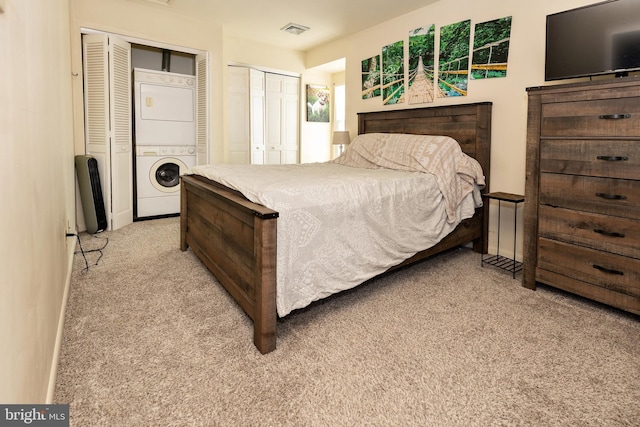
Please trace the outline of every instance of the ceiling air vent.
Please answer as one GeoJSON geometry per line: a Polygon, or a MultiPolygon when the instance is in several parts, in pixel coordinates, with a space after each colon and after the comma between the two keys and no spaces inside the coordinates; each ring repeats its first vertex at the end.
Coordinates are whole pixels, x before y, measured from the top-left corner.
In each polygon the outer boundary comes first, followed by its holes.
{"type": "Polygon", "coordinates": [[[282,31],[285,31],[293,34],[298,35],[310,29],[311,28],[302,25],[291,23],[288,24],[281,28],[282,31]]]}
{"type": "Polygon", "coordinates": [[[173,1],[171,0],[145,0],[146,2],[163,5],[165,6],[169,6],[170,1],[173,1]]]}

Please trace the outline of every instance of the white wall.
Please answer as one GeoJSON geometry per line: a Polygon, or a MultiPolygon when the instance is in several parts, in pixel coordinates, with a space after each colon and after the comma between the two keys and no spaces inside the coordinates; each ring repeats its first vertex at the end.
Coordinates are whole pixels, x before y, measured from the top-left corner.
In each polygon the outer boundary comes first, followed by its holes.
{"type": "MultiPolygon", "coordinates": [[[[346,74],[343,70],[339,72],[334,72],[331,77],[332,83],[332,100],[335,100],[335,87],[340,85],[345,86],[346,91],[346,74]]],[[[331,145],[329,148],[330,154],[330,159],[334,159],[340,155],[340,151],[343,147],[331,145]]],[[[338,129],[336,123],[334,123],[334,117],[332,117],[331,132],[338,129]]],[[[350,134],[351,139],[355,138],[356,134],[350,134]]],[[[335,114],[335,111],[331,114],[335,114]]]]}
{"type": "Polygon", "coordinates": [[[321,162],[331,160],[331,141],[333,121],[329,123],[323,122],[308,122],[306,119],[307,114],[306,85],[327,86],[331,91],[330,100],[330,107],[333,112],[333,93],[331,89],[333,84],[331,74],[320,69],[309,69],[304,75],[301,90],[301,150],[300,163],[321,162]]]}
{"type": "MultiPolygon", "coordinates": [[[[493,105],[491,184],[490,191],[501,191],[524,194],[527,107],[526,87],[544,85],[544,63],[545,19],[548,14],[596,2],[591,0],[543,0],[524,2],[505,0],[441,0],[431,5],[345,38],[333,42],[307,52],[305,65],[312,67],[346,56],[347,128],[353,136],[357,134],[357,112],[413,108],[425,106],[491,101],[493,105]],[[381,53],[382,46],[401,40],[408,40],[408,31],[435,23],[438,43],[440,27],[471,18],[472,32],[475,24],[506,16],[513,16],[507,77],[482,80],[469,80],[468,96],[455,98],[440,98],[429,104],[383,106],[380,97],[367,100],[361,100],[361,61],[381,53]]],[[[513,236],[513,212],[508,204],[502,207],[501,247],[512,248],[513,236]]],[[[492,203],[490,234],[490,251],[495,251],[497,228],[497,208],[492,203]]],[[[522,212],[519,212],[518,248],[522,248],[522,212]]]]}
{"type": "Polygon", "coordinates": [[[0,346],[0,403],[45,403],[51,396],[56,364],[57,344],[61,334],[69,275],[75,240],[65,236],[68,224],[75,224],[73,142],[69,32],[69,0],[4,0],[4,13],[0,15],[0,61],[1,66],[0,93],[0,140],[2,144],[3,184],[0,188],[0,237],[0,346]]]}

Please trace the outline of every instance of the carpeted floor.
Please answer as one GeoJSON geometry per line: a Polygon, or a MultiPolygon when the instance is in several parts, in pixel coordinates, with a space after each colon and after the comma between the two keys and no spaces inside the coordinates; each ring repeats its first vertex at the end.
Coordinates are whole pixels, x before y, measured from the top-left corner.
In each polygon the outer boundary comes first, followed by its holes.
{"type": "Polygon", "coordinates": [[[545,287],[528,291],[508,273],[489,267],[480,268],[480,255],[461,248],[391,274],[287,316],[278,323],[278,350],[263,357],[252,344],[252,323],[189,250],[182,253],[178,247],[179,220],[174,218],[135,223],[117,231],[81,237],[85,252],[108,243],[98,264],[99,252],[88,252],[89,271],[81,255],[76,253],[54,403],[69,403],[72,426],[547,426],[640,426],[640,318],[545,287]]]}

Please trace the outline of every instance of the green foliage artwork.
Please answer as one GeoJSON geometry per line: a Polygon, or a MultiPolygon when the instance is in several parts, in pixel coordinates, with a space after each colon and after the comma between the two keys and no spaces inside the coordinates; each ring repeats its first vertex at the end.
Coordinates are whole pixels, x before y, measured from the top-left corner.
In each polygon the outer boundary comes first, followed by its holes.
{"type": "Polygon", "coordinates": [[[441,91],[442,96],[446,97],[461,96],[466,96],[468,84],[469,56],[470,30],[470,20],[468,20],[444,26],[440,28],[440,40],[438,76],[438,85],[441,91]]]}
{"type": "Polygon", "coordinates": [[[409,32],[408,85],[408,91],[407,96],[409,104],[433,102],[434,96],[434,78],[435,48],[435,25],[432,24],[429,28],[418,28],[409,32]]]}
{"type": "Polygon", "coordinates": [[[381,94],[380,65],[380,55],[377,55],[368,59],[362,60],[362,99],[367,99],[380,96],[381,94]]]}
{"type": "Polygon", "coordinates": [[[405,77],[404,40],[382,47],[382,54],[361,61],[362,89],[362,100],[382,96],[383,105],[403,103],[406,97],[408,104],[433,102],[435,97],[442,98],[467,95],[469,79],[483,79],[499,77],[506,77],[512,18],[511,16],[475,24],[473,50],[470,49],[471,19],[440,27],[439,47],[435,45],[435,25],[417,28],[408,32],[408,71],[405,77]],[[437,61],[438,66],[436,71],[435,66],[437,61]]]}
{"type": "Polygon", "coordinates": [[[512,17],[502,18],[482,23],[476,24],[474,34],[474,38],[473,55],[471,69],[471,79],[480,79],[500,77],[506,77],[507,73],[507,64],[509,49],[510,34],[512,17]]]}
{"type": "Polygon", "coordinates": [[[307,121],[312,122],[330,122],[330,92],[328,87],[316,85],[306,85],[307,107],[307,121]]]}
{"type": "Polygon", "coordinates": [[[396,104],[404,102],[404,41],[399,41],[382,48],[382,83],[383,105],[396,104]]]}

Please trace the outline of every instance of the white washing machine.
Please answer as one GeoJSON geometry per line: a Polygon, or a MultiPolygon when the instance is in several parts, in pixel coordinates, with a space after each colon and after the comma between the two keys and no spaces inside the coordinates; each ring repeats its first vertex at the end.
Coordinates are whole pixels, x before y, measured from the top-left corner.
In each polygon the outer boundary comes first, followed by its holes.
{"type": "Polygon", "coordinates": [[[192,146],[137,146],[136,151],[136,218],[142,218],[176,214],[180,213],[180,175],[190,168],[196,165],[196,148],[192,146]]]}

